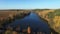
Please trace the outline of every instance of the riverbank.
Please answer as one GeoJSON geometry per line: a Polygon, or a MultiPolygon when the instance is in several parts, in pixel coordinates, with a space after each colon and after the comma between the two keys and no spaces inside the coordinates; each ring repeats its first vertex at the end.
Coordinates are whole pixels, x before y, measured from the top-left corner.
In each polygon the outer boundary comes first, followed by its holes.
{"type": "Polygon", "coordinates": [[[0,27],[2,27],[2,25],[7,25],[5,24],[13,23],[11,22],[17,20],[15,19],[20,19],[24,18],[24,17],[29,15],[31,13],[27,11],[15,11],[9,10],[11,11],[7,10],[3,11],[4,10],[0,11],[0,27]]]}
{"type": "MultiPolygon", "coordinates": [[[[47,18],[47,16],[45,16],[46,14],[44,14],[44,12],[41,11],[40,13],[39,11],[35,12],[34,11],[25,11],[25,10],[21,10],[21,11],[20,10],[16,10],[14,11],[14,10],[12,10],[10,11],[8,10],[8,11],[3,11],[4,12],[0,11],[0,27],[3,27],[5,25],[12,23],[12,21],[19,20],[19,19],[22,19],[27,16],[32,12],[38,15],[41,20],[43,20],[48,25],[51,30],[51,32],[53,32],[53,34],[55,34],[56,33],[59,34],[55,30],[51,28],[50,24],[48,23],[48,21],[45,19],[44,18],[46,17],[47,18]],[[41,12],[42,12],[42,13],[41,12]],[[3,25],[3,26],[2,25],[3,25]]],[[[48,12],[48,11],[47,12],[48,12]]],[[[36,18],[35,18],[36,19],[36,18]]]]}
{"type": "MultiPolygon", "coordinates": [[[[54,12],[54,10],[38,11],[35,12],[39,17],[42,18],[44,21],[47,21],[48,26],[49,25],[49,27],[50,27],[51,31],[54,34],[56,33],[59,34],[59,32],[58,33],[56,28],[54,30],[53,25],[52,25],[54,22],[52,22],[53,20],[50,21],[50,19],[48,18],[50,16],[50,17],[53,17],[54,16],[53,14],[49,14],[49,16],[48,16],[48,13],[50,13],[50,12],[53,13],[54,12]],[[53,16],[50,15],[53,15],[53,16]],[[51,22],[52,22],[52,23],[51,22]],[[56,29],[56,30],[55,30],[56,29]]],[[[55,22],[56,22],[56,21],[55,22]]],[[[54,26],[55,26],[55,25],[54,26]]]]}
{"type": "Polygon", "coordinates": [[[31,30],[31,32],[35,32],[36,33],[41,32],[45,33],[46,31],[46,34],[48,34],[49,33],[50,34],[50,29],[49,29],[48,25],[44,23],[45,22],[41,20],[43,19],[39,19],[38,15],[37,15],[34,13],[30,13],[30,15],[25,17],[25,18],[17,20],[16,19],[13,23],[9,24],[10,26],[15,27],[19,25],[22,31],[23,30],[27,29],[28,26],[30,26],[31,30]]]}

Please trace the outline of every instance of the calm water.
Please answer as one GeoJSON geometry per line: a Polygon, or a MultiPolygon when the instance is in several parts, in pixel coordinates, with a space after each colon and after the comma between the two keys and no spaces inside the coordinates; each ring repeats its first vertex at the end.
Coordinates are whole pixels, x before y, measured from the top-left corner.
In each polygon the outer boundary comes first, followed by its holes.
{"type": "Polygon", "coordinates": [[[50,34],[50,30],[47,24],[46,25],[46,21],[45,23],[41,18],[40,20],[39,16],[34,13],[29,14],[31,15],[25,17],[25,18],[17,20],[16,19],[13,23],[9,24],[13,27],[18,26],[16,25],[20,25],[21,29],[26,29],[29,24],[33,32],[40,32],[38,31],[46,32],[46,34],[50,34]]]}

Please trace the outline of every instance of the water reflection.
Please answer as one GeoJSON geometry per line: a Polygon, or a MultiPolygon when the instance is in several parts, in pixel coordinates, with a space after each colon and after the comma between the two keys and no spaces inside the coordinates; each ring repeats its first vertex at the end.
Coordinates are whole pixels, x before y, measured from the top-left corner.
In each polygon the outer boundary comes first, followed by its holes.
{"type": "Polygon", "coordinates": [[[12,26],[14,29],[18,24],[19,26],[21,31],[24,30],[24,31],[27,30],[28,26],[29,25],[31,29],[31,33],[34,32],[37,34],[37,32],[43,32],[47,34],[50,34],[50,30],[48,26],[45,22],[46,21],[44,21],[38,17],[39,16],[34,13],[29,14],[31,15],[25,17],[25,18],[17,20],[16,20],[12,23],[8,25],[12,26]]]}

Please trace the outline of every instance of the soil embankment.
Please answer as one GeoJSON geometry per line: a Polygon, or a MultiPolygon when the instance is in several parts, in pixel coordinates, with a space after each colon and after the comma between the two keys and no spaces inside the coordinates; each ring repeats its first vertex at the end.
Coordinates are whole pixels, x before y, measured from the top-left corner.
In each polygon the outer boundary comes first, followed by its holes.
{"type": "Polygon", "coordinates": [[[59,18],[60,20],[59,16],[56,16],[55,13],[56,13],[55,10],[43,10],[41,11],[35,11],[35,13],[39,15],[43,20],[47,21],[47,23],[51,29],[51,31],[55,34],[56,33],[60,33],[59,31],[60,29],[56,29],[59,28],[60,24],[59,26],[59,18]],[[58,22],[58,23],[57,24],[57,22],[58,22]]]}
{"type": "Polygon", "coordinates": [[[20,19],[25,17],[26,16],[30,14],[31,13],[27,10],[0,10],[0,27],[2,27],[2,25],[6,23],[10,23],[16,19],[20,19]]]}

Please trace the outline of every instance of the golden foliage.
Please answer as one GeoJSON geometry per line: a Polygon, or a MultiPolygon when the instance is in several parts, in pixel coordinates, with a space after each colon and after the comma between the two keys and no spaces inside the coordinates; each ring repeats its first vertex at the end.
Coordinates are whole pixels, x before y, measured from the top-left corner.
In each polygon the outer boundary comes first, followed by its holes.
{"type": "Polygon", "coordinates": [[[55,23],[53,28],[58,32],[60,32],[60,16],[55,16],[54,21],[53,19],[54,23],[55,23]]]}
{"type": "Polygon", "coordinates": [[[48,23],[50,26],[51,27],[55,30],[55,31],[60,33],[60,16],[56,16],[51,20],[53,20],[53,26],[52,24],[51,26],[52,23],[50,23],[51,21],[50,22],[51,19],[49,19],[47,14],[50,12],[54,12],[54,10],[47,10],[45,11],[41,11],[39,12],[38,10],[37,14],[42,18],[43,18],[48,21],[48,23]]]}

